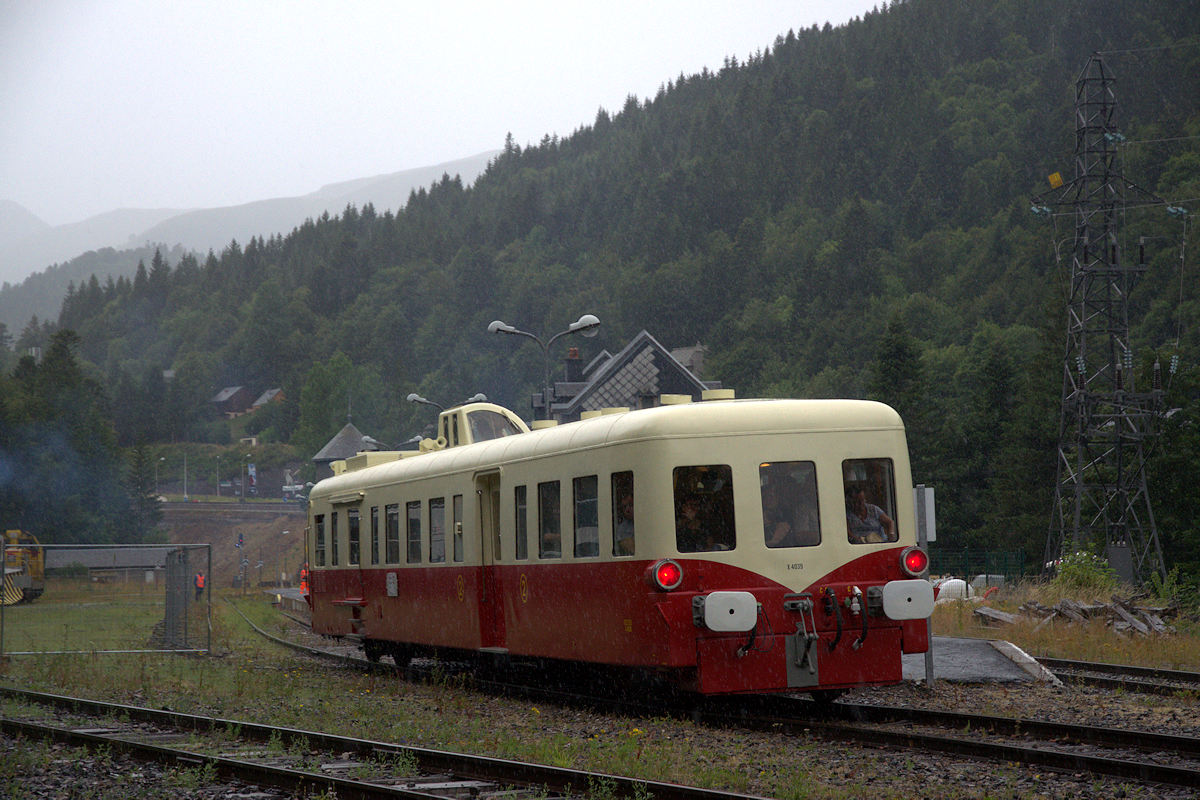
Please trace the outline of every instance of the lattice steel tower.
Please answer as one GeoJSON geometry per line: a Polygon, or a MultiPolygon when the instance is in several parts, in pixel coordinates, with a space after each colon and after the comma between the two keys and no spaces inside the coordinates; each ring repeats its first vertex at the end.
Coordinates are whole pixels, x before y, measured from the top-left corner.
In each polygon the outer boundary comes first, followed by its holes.
{"type": "Polygon", "coordinates": [[[1070,213],[1074,221],[1074,247],[1071,261],[1055,498],[1046,548],[1046,563],[1059,559],[1068,546],[1072,552],[1103,546],[1109,563],[1121,578],[1140,584],[1152,574],[1166,575],[1146,483],[1145,446],[1157,431],[1163,397],[1160,366],[1155,364],[1150,391],[1137,391],[1134,382],[1134,360],[1129,341],[1128,303],[1130,291],[1146,267],[1141,246],[1136,254],[1125,254],[1118,235],[1118,216],[1124,209],[1126,190],[1146,194],[1116,170],[1117,145],[1123,138],[1116,130],[1114,80],[1099,56],[1092,55],[1076,83],[1075,178],[1035,200],[1034,212],[1049,213],[1052,205],[1070,213]],[[1137,263],[1129,263],[1128,255],[1137,255],[1137,263]]]}

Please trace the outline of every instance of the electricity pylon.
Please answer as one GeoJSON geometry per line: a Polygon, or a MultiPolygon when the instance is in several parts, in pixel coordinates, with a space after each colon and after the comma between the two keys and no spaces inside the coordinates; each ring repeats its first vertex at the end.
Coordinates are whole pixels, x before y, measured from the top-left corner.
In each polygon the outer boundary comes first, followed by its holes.
{"type": "Polygon", "coordinates": [[[1156,362],[1149,391],[1138,391],[1134,379],[1134,358],[1129,342],[1129,293],[1146,268],[1143,247],[1135,254],[1124,253],[1118,233],[1118,216],[1124,210],[1126,191],[1135,191],[1155,202],[1163,202],[1126,180],[1116,169],[1117,146],[1123,139],[1115,124],[1114,79],[1098,55],[1092,55],[1076,83],[1076,121],[1075,178],[1066,183],[1051,176],[1052,191],[1034,199],[1034,213],[1049,214],[1053,205],[1072,215],[1075,227],[1067,312],[1067,339],[1064,360],[1055,499],[1045,553],[1047,566],[1061,557],[1068,545],[1072,551],[1092,550],[1101,545],[1110,565],[1122,579],[1140,584],[1155,573],[1166,576],[1146,482],[1145,461],[1147,443],[1156,435],[1163,402],[1160,367],[1156,362]]]}

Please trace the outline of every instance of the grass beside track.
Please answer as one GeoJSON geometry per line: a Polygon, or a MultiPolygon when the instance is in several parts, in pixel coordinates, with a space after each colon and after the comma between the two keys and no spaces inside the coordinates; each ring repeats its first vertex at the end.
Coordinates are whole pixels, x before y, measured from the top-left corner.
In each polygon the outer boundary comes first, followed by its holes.
{"type": "MultiPolygon", "coordinates": [[[[1028,618],[1011,625],[985,625],[974,612],[979,602],[970,600],[938,604],[933,619],[933,630],[936,635],[1008,640],[1035,656],[1193,671],[1200,671],[1200,626],[1194,608],[1166,621],[1176,630],[1173,634],[1147,636],[1116,632],[1099,618],[1082,625],[1060,618],[1038,628],[1039,619],[1028,618]]],[[[1022,604],[1035,599],[1049,608],[1062,597],[1045,584],[1022,584],[1001,589],[985,602],[993,608],[1017,614],[1022,604]]],[[[1098,593],[1077,595],[1071,598],[1083,603],[1107,603],[1113,597],[1098,593]]],[[[1159,602],[1146,600],[1135,603],[1153,606],[1159,602]]]]}
{"type": "MultiPolygon", "coordinates": [[[[611,717],[571,708],[523,704],[470,690],[470,678],[448,677],[426,684],[409,683],[395,677],[328,667],[269,642],[253,632],[221,595],[213,605],[213,655],[209,657],[173,656],[154,653],[20,656],[0,665],[0,681],[19,687],[345,735],[478,754],[782,798],[844,800],[863,796],[900,797],[1039,797],[1038,782],[1020,770],[1002,765],[987,767],[987,789],[963,791],[963,777],[978,778],[978,766],[943,767],[943,761],[884,751],[855,751],[837,743],[760,733],[721,731],[675,719],[611,717]]],[[[283,634],[293,625],[271,605],[267,596],[228,593],[228,599],[265,632],[283,634]]],[[[1126,797],[1153,797],[1143,786],[1125,786],[1126,797]]]]}

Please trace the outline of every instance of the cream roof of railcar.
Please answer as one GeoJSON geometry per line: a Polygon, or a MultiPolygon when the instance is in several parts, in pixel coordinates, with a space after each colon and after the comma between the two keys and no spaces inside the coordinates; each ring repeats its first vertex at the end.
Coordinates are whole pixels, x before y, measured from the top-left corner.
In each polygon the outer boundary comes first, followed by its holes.
{"type": "Polygon", "coordinates": [[[665,406],[602,416],[518,435],[432,452],[339,475],[319,482],[310,495],[314,500],[347,489],[429,477],[463,471],[487,469],[510,462],[584,450],[610,444],[660,439],[788,433],[881,430],[903,430],[901,417],[886,404],[860,400],[728,400],[665,406]]]}

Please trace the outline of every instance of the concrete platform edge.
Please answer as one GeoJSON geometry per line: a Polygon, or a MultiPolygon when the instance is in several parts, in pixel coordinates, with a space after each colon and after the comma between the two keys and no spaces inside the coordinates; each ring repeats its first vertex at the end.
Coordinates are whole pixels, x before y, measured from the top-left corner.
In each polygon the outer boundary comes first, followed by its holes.
{"type": "Polygon", "coordinates": [[[1035,680],[1049,683],[1060,688],[1064,685],[1056,676],[1020,648],[1010,642],[1002,640],[990,640],[990,644],[1000,653],[1031,675],[1035,680]]]}

